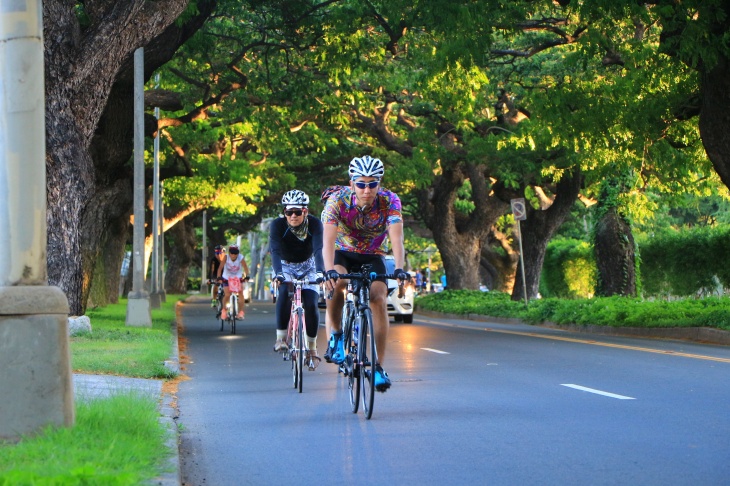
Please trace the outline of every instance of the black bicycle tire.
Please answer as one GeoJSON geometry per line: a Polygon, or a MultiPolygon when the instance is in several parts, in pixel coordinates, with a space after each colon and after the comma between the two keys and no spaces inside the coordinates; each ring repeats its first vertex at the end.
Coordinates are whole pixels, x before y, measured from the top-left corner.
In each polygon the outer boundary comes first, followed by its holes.
{"type": "Polygon", "coordinates": [[[372,415],[373,411],[375,391],[375,364],[377,361],[377,351],[375,343],[373,319],[371,309],[364,309],[361,315],[363,319],[360,325],[360,333],[358,350],[360,358],[360,381],[362,385],[362,397],[363,409],[366,419],[370,419],[372,415]]]}
{"type": "Polygon", "coordinates": [[[222,318],[222,312],[223,308],[222,301],[218,298],[217,305],[218,317],[220,320],[220,330],[218,331],[222,332],[224,329],[224,324],[225,322],[222,318]]]}
{"type": "Polygon", "coordinates": [[[238,310],[236,303],[238,301],[232,297],[231,298],[231,312],[230,316],[231,322],[231,332],[234,336],[236,333],[236,318],[238,310]]]}
{"type": "Polygon", "coordinates": [[[352,412],[356,414],[359,408],[361,390],[358,375],[357,355],[353,353],[353,346],[352,339],[355,315],[354,303],[350,302],[346,302],[345,306],[343,306],[343,311],[342,324],[343,334],[342,338],[345,351],[345,367],[347,371],[348,388],[352,412]]]}
{"type": "Polygon", "coordinates": [[[304,340],[305,338],[305,327],[304,322],[303,309],[298,309],[297,316],[297,334],[298,338],[297,349],[298,384],[298,389],[299,393],[302,393],[303,387],[303,373],[305,354],[304,340]]]}

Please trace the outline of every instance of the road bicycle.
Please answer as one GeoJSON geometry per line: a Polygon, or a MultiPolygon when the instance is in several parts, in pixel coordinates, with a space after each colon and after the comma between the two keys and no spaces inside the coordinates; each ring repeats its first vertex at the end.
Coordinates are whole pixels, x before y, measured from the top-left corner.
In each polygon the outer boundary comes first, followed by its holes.
{"type": "MultiPolygon", "coordinates": [[[[310,356],[306,333],[306,325],[304,309],[301,296],[303,286],[308,284],[319,285],[319,282],[306,280],[307,272],[300,275],[293,275],[291,280],[286,282],[292,302],[290,316],[287,333],[287,346],[282,353],[284,360],[291,361],[293,380],[293,386],[301,393],[303,389],[303,371],[305,365],[312,371],[316,368],[316,363],[314,363],[314,357],[310,356]]],[[[282,291],[281,284],[278,291],[282,291]]]]}
{"type": "MultiPolygon", "coordinates": [[[[375,385],[375,365],[379,363],[375,339],[372,312],[370,308],[370,289],[372,282],[378,279],[395,279],[396,275],[388,274],[377,274],[371,271],[371,265],[367,264],[361,267],[359,272],[339,274],[338,278],[349,279],[346,297],[342,312],[341,324],[343,343],[346,355],[344,360],[338,369],[347,377],[350,402],[353,413],[357,413],[361,397],[364,412],[366,419],[370,419],[373,413],[375,385]]],[[[404,289],[404,284],[399,282],[399,296],[403,297],[404,289]]]]}
{"type": "Polygon", "coordinates": [[[220,320],[220,331],[222,332],[224,328],[225,321],[221,317],[223,306],[224,293],[223,286],[213,279],[209,279],[207,284],[211,285],[211,299],[216,312],[215,316],[216,320],[220,320]],[[216,284],[218,289],[216,293],[214,290],[216,284]]]}
{"type": "Polygon", "coordinates": [[[228,304],[226,306],[227,318],[221,321],[221,331],[223,330],[224,322],[226,321],[230,324],[231,334],[236,334],[236,326],[237,320],[241,320],[237,316],[240,309],[241,309],[238,294],[241,290],[242,286],[242,280],[237,277],[232,277],[227,280],[230,293],[228,304]]]}

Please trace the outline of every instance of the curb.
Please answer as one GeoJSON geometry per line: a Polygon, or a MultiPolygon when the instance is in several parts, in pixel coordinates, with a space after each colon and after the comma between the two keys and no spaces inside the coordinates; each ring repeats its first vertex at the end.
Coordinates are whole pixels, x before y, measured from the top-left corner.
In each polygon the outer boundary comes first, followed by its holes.
{"type": "Polygon", "coordinates": [[[614,336],[690,341],[703,344],[730,345],[730,331],[706,327],[645,328],[639,327],[622,327],[570,324],[559,324],[551,322],[543,322],[539,324],[530,324],[515,318],[508,318],[494,317],[476,314],[468,314],[464,315],[458,314],[443,313],[419,309],[416,314],[432,317],[438,317],[504,324],[517,324],[562,330],[570,332],[614,336]]]}
{"type": "MultiPolygon", "coordinates": [[[[166,462],[166,468],[167,472],[153,479],[147,484],[161,486],[181,486],[180,456],[179,451],[180,436],[176,421],[178,417],[178,413],[174,405],[176,397],[167,391],[163,391],[162,400],[160,406],[160,422],[171,432],[165,446],[171,451],[170,456],[166,462]]],[[[171,354],[169,359],[164,362],[164,366],[169,370],[177,375],[180,373],[179,358],[178,323],[180,316],[180,307],[184,301],[177,301],[175,309],[176,318],[171,324],[172,329],[173,341],[171,354]]]]}

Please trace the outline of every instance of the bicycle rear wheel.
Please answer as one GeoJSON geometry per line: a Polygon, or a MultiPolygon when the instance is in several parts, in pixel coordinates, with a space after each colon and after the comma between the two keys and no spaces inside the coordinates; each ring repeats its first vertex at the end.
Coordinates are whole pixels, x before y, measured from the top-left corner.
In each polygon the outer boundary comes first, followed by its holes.
{"type": "Polygon", "coordinates": [[[360,380],[362,388],[362,396],[363,410],[367,419],[371,418],[373,410],[375,389],[375,364],[377,361],[377,353],[375,343],[372,313],[370,309],[366,309],[361,314],[362,318],[360,325],[360,334],[358,346],[358,350],[360,365],[360,380]]]}
{"type": "Polygon", "coordinates": [[[220,331],[222,332],[224,328],[224,321],[221,316],[223,307],[221,299],[217,299],[217,312],[216,316],[220,321],[220,331]]]}
{"type": "Polygon", "coordinates": [[[231,295],[231,312],[229,317],[231,321],[231,333],[235,335],[236,333],[236,318],[238,310],[238,305],[237,298],[231,295]]]}

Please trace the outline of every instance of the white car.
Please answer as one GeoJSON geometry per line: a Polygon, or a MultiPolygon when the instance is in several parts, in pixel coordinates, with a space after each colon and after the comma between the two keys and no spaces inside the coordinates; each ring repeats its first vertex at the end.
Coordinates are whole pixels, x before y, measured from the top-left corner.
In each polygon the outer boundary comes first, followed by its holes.
{"type": "MultiPolygon", "coordinates": [[[[413,281],[405,285],[405,295],[401,298],[398,297],[398,281],[390,278],[387,283],[388,285],[388,296],[387,303],[388,315],[393,317],[396,322],[412,323],[413,319],[414,299],[414,285],[413,281]]],[[[389,274],[393,273],[395,269],[395,264],[394,257],[389,255],[385,257],[386,269],[389,274]]]]}

